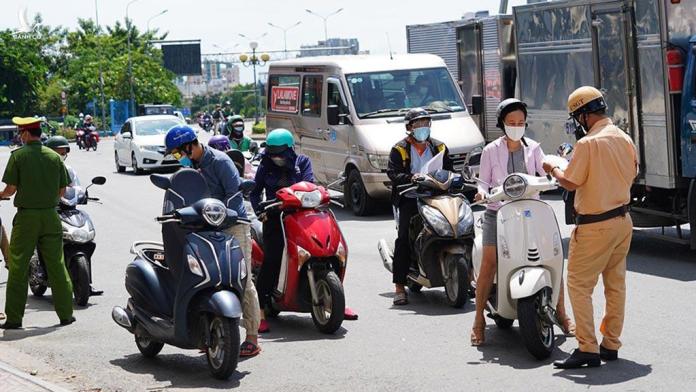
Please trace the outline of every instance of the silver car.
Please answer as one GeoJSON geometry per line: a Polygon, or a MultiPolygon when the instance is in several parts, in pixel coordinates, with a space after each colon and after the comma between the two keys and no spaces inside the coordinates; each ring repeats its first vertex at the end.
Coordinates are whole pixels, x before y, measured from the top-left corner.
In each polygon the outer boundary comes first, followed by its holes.
{"type": "Polygon", "coordinates": [[[136,174],[141,174],[144,170],[148,170],[179,166],[179,162],[170,155],[165,155],[165,137],[168,130],[175,126],[186,125],[184,121],[173,115],[150,115],[146,116],[132,117],[125,122],[120,131],[115,137],[114,148],[114,153],[116,169],[120,173],[124,172],[127,167],[131,167],[136,174]]]}

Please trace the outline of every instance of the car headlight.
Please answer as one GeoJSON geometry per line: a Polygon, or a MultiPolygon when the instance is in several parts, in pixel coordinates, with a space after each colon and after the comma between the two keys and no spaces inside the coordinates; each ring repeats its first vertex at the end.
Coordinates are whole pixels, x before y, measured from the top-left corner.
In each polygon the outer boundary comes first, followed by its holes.
{"type": "Polygon", "coordinates": [[[473,212],[470,207],[468,203],[462,201],[459,211],[458,216],[457,233],[459,236],[470,233],[473,229],[474,221],[474,217],[473,212]]]}
{"type": "Polygon", "coordinates": [[[521,197],[526,191],[527,187],[527,183],[525,179],[521,176],[517,175],[509,175],[505,180],[503,184],[503,190],[506,195],[510,198],[515,199],[521,197]]]}
{"type": "Polygon", "coordinates": [[[218,227],[224,222],[227,215],[227,209],[223,203],[219,200],[215,200],[209,202],[204,205],[202,211],[202,215],[207,224],[214,227],[218,227]]]}
{"type": "Polygon", "coordinates": [[[443,237],[453,237],[454,233],[453,229],[451,225],[447,220],[439,211],[432,207],[426,205],[422,205],[421,212],[425,220],[435,231],[438,236],[443,237]]]}
{"type": "Polygon", "coordinates": [[[158,152],[160,146],[152,145],[144,145],[139,147],[141,148],[139,149],[153,152],[158,152]]]}
{"type": "Polygon", "coordinates": [[[387,155],[375,154],[367,154],[367,157],[370,164],[376,169],[382,170],[386,170],[388,167],[389,160],[389,156],[387,155]]]}
{"type": "Polygon", "coordinates": [[[321,204],[322,196],[321,192],[318,190],[313,190],[315,191],[307,192],[295,191],[294,193],[296,197],[300,200],[303,208],[316,208],[321,204]]]}
{"type": "Polygon", "coordinates": [[[198,261],[193,255],[189,254],[187,256],[187,263],[190,271],[194,274],[201,277],[204,277],[204,274],[198,261]]]}
{"type": "Polygon", "coordinates": [[[77,243],[86,243],[93,240],[95,237],[95,231],[91,230],[87,230],[83,228],[71,228],[63,232],[63,238],[66,240],[77,243]]]}

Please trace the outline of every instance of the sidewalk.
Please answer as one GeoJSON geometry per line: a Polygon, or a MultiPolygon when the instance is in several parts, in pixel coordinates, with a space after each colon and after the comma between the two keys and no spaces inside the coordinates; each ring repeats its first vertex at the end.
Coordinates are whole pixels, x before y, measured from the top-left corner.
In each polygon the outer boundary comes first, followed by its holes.
{"type": "Polygon", "coordinates": [[[0,362],[0,389],[4,392],[69,392],[67,390],[44,381],[36,377],[22,371],[14,368],[4,362],[0,362]]]}

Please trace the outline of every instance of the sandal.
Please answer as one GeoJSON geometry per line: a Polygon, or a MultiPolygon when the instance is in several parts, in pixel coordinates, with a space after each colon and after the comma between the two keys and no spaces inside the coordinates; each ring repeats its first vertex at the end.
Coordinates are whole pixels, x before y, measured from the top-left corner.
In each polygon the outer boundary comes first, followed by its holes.
{"type": "Polygon", "coordinates": [[[566,336],[575,336],[576,329],[576,325],[573,322],[571,318],[566,316],[561,323],[561,329],[566,336]]]}
{"type": "Polygon", "coordinates": [[[344,319],[347,320],[357,320],[358,318],[358,314],[348,307],[345,307],[344,312],[344,319]]]}
{"type": "Polygon", "coordinates": [[[246,341],[241,344],[240,349],[240,357],[251,357],[255,356],[259,354],[261,350],[259,346],[254,344],[254,343],[247,341],[246,341]]]}
{"type": "Polygon", "coordinates": [[[405,292],[396,292],[394,296],[393,303],[393,305],[397,306],[401,306],[406,305],[409,303],[407,293],[405,292]]]}
{"type": "Polygon", "coordinates": [[[471,336],[470,335],[471,342],[471,346],[480,346],[484,344],[485,340],[485,325],[477,327],[475,325],[472,329],[471,336]]]}

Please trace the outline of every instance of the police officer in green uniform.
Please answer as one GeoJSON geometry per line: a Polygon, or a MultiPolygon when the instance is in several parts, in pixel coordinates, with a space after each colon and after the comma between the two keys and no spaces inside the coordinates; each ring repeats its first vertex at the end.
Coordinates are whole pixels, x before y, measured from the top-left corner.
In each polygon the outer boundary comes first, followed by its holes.
{"type": "Polygon", "coordinates": [[[0,194],[0,198],[7,198],[16,194],[14,204],[18,211],[14,218],[10,244],[10,263],[9,274],[6,290],[5,322],[1,327],[5,329],[20,329],[27,299],[29,262],[35,248],[41,252],[46,266],[55,309],[62,326],[74,322],[72,303],[72,284],[63,260],[62,227],[56,209],[58,198],[62,196],[69,181],[67,172],[59,155],[40,143],[41,131],[39,119],[14,117],[13,121],[18,127],[24,146],[12,152],[2,180],[7,185],[0,194]]]}

